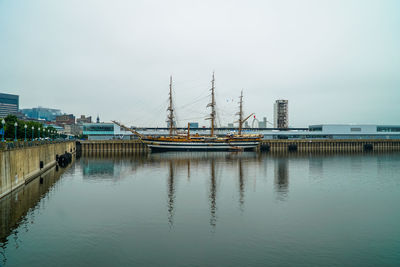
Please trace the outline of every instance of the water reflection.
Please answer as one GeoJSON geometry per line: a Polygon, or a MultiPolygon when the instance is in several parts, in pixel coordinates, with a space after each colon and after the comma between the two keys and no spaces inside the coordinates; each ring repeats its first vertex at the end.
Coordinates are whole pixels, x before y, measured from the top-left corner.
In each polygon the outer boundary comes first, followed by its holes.
{"type": "Polygon", "coordinates": [[[317,157],[319,156],[313,157],[315,156],[310,156],[309,161],[309,170],[310,178],[314,180],[318,180],[322,179],[323,175],[323,174],[324,164],[323,166],[324,161],[322,157],[317,157]]]}
{"type": "Polygon", "coordinates": [[[239,201],[240,207],[243,212],[244,206],[244,190],[245,186],[243,172],[242,160],[240,158],[238,161],[238,167],[239,185],[239,195],[240,193],[239,201]]]}
{"type": "Polygon", "coordinates": [[[265,164],[259,154],[253,153],[223,153],[219,152],[215,153],[183,152],[178,153],[160,153],[148,155],[147,162],[151,162],[152,165],[168,165],[167,190],[167,200],[168,222],[172,227],[173,223],[173,219],[175,211],[175,198],[176,190],[175,185],[177,172],[180,170],[185,170],[188,182],[190,183],[191,170],[199,170],[203,173],[204,181],[209,181],[208,197],[210,214],[209,224],[214,228],[217,223],[217,213],[218,179],[218,175],[219,171],[217,171],[218,162],[228,163],[236,168],[228,169],[237,173],[238,180],[239,204],[241,210],[243,211],[243,208],[245,196],[245,183],[244,166],[255,164],[257,166],[265,164]]]}
{"type": "Polygon", "coordinates": [[[214,227],[216,226],[216,220],[217,222],[216,215],[216,208],[217,210],[216,203],[217,187],[215,171],[215,160],[213,159],[211,160],[210,173],[211,178],[210,187],[210,195],[209,193],[210,207],[211,216],[210,219],[210,225],[214,227]]]}
{"type": "Polygon", "coordinates": [[[94,152],[90,153],[86,152],[81,159],[76,164],[82,168],[83,179],[90,181],[97,181],[106,180],[117,181],[124,178],[130,173],[137,170],[137,169],[145,164],[147,158],[147,154],[140,153],[118,152],[94,152]]]}
{"type": "Polygon", "coordinates": [[[171,160],[169,163],[168,188],[168,199],[167,203],[168,211],[168,221],[171,227],[173,224],[174,207],[175,193],[174,174],[173,162],[171,160]]]}
{"type": "Polygon", "coordinates": [[[45,173],[39,178],[35,179],[28,184],[11,193],[0,200],[0,262],[6,263],[7,259],[4,251],[10,243],[10,237],[13,237],[13,243],[17,249],[20,245],[19,234],[21,230],[28,232],[30,225],[35,223],[35,219],[37,211],[41,206],[43,207],[49,199],[49,195],[65,170],[59,167],[58,172],[55,167],[45,173]]]}
{"type": "MultiPolygon", "coordinates": [[[[42,185],[39,178],[0,201],[0,265],[4,264],[7,255],[9,265],[29,266],[42,263],[46,266],[63,265],[67,262],[72,266],[81,265],[83,261],[91,265],[117,265],[127,266],[134,265],[211,265],[231,259],[231,265],[243,266],[271,259],[272,265],[280,265],[275,259],[289,259],[289,266],[302,261],[306,265],[321,265],[326,259],[343,256],[343,243],[347,243],[356,248],[364,248],[348,255],[374,255],[374,250],[366,250],[369,240],[389,240],[378,252],[383,257],[397,255],[395,243],[400,219],[393,203],[399,200],[400,187],[398,178],[400,154],[387,156],[370,154],[366,155],[350,155],[294,154],[282,155],[248,153],[171,153],[142,155],[110,153],[84,156],[69,170],[61,182],[57,182],[62,171],[57,173],[53,170],[45,174],[42,185]],[[304,261],[317,253],[322,256],[308,262],[304,261]],[[349,225],[345,230],[352,235],[343,235],[342,224],[349,225]],[[328,244],[321,249],[314,244],[328,244]],[[288,250],[294,252],[286,258],[288,250]],[[381,227],[375,225],[382,220],[381,227]]],[[[330,265],[338,264],[338,260],[332,260],[330,265]]],[[[379,267],[384,262],[373,262],[379,267]]],[[[370,264],[365,260],[360,266],[370,264]]]]}
{"type": "Polygon", "coordinates": [[[281,201],[287,200],[286,199],[288,195],[289,178],[288,165],[288,159],[286,158],[280,158],[275,160],[275,175],[274,177],[275,191],[277,194],[277,199],[281,201]]]}

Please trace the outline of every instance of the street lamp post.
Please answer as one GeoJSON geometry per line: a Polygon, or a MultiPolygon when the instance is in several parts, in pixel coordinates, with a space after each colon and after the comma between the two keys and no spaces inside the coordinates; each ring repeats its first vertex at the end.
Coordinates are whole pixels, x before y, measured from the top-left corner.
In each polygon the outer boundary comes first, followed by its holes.
{"type": "Polygon", "coordinates": [[[40,141],[41,135],[40,134],[40,130],[41,130],[39,126],[38,131],[38,137],[40,141]]]}
{"type": "Polygon", "coordinates": [[[31,130],[32,128],[32,141],[34,141],[34,126],[32,126],[31,130]]]}
{"type": "Polygon", "coordinates": [[[26,143],[27,139],[27,135],[26,137],[27,133],[26,130],[27,132],[27,125],[26,124],[24,125],[25,131],[25,140],[24,140],[26,143]]]}
{"type": "Polygon", "coordinates": [[[2,124],[2,142],[6,141],[4,140],[5,132],[5,126],[4,128],[5,124],[5,120],[3,118],[1,122],[2,124]]]}
{"type": "Polygon", "coordinates": [[[15,127],[15,137],[14,141],[17,141],[17,130],[18,124],[16,121],[14,125],[15,127]]]}

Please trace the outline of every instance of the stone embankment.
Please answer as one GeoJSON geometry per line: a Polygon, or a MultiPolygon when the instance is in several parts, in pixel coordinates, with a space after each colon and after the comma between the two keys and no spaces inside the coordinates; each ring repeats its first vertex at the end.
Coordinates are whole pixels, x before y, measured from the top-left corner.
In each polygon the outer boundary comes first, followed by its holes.
{"type": "Polygon", "coordinates": [[[62,155],[68,153],[72,154],[76,152],[76,145],[75,141],[40,141],[38,142],[27,142],[5,143],[0,144],[0,198],[8,194],[19,187],[24,185],[42,174],[57,164],[57,159],[62,155]]]}

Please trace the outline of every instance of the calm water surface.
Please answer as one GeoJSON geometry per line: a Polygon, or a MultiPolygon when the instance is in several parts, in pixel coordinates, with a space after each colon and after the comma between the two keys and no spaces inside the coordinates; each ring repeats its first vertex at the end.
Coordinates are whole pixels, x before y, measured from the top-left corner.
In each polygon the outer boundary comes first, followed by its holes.
{"type": "Polygon", "coordinates": [[[250,153],[170,153],[120,156],[112,155],[83,156],[65,170],[52,170],[20,190],[0,200],[0,265],[13,266],[247,266],[400,266],[400,153],[385,154],[275,155],[250,153]]]}

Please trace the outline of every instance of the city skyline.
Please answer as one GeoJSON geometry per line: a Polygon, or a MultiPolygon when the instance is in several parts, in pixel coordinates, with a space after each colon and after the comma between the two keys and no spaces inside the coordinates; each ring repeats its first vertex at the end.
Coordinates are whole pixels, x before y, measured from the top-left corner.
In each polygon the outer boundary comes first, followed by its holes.
{"type": "Polygon", "coordinates": [[[300,127],[324,123],[399,124],[398,116],[400,108],[397,104],[400,94],[400,53],[399,18],[397,14],[400,4],[396,1],[308,1],[296,2],[250,1],[245,3],[226,1],[203,1],[199,3],[183,1],[156,2],[146,1],[119,1],[112,4],[106,1],[64,2],[41,1],[35,2],[23,1],[17,2],[0,2],[0,53],[3,59],[0,63],[0,92],[20,95],[20,108],[46,107],[60,109],[66,113],[93,115],[99,114],[102,121],[120,120],[126,124],[138,126],[165,126],[169,78],[173,75],[175,104],[180,127],[187,125],[187,121],[199,121],[200,125],[209,125],[204,119],[210,111],[206,109],[212,72],[215,71],[217,103],[223,125],[234,120],[240,91],[244,89],[244,107],[247,114],[255,112],[259,120],[265,117],[272,122],[274,100],[289,99],[289,127],[300,127]]]}

